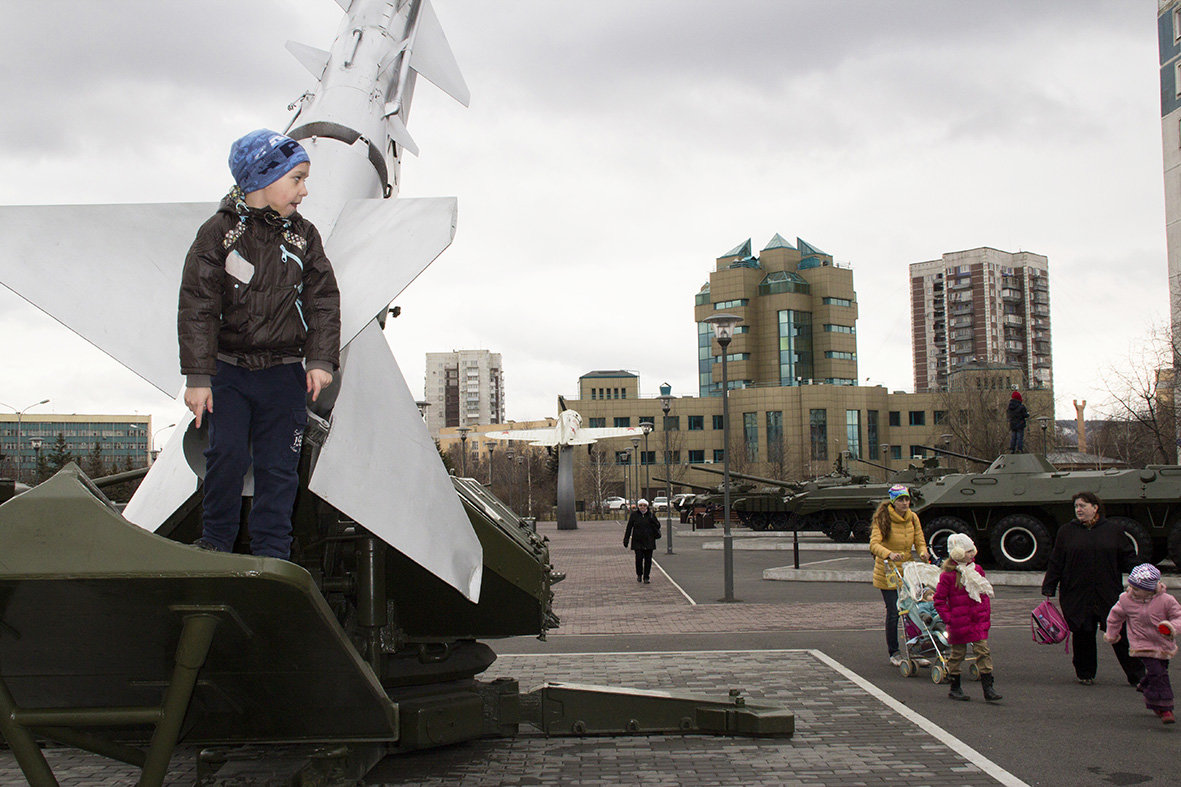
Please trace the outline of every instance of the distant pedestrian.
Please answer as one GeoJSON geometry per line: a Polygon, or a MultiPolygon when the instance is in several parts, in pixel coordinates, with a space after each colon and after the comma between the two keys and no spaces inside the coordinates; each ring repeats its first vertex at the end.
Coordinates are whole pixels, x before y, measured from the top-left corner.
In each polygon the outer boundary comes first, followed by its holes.
{"type": "Polygon", "coordinates": [[[1120,639],[1119,628],[1125,627],[1131,656],[1139,658],[1145,669],[1145,674],[1137,688],[1143,692],[1145,705],[1167,724],[1175,723],[1174,696],[1167,671],[1169,661],[1179,650],[1174,638],[1181,627],[1181,603],[1167,593],[1164,584],[1160,580],[1160,572],[1153,564],[1145,563],[1134,567],[1128,578],[1127,590],[1122,593],[1108,615],[1106,641],[1114,644],[1120,639]]]}
{"type": "MultiPolygon", "coordinates": [[[[1093,685],[1097,669],[1096,629],[1107,630],[1108,613],[1119,597],[1122,586],[1122,574],[1135,568],[1135,550],[1120,526],[1104,518],[1102,503],[1094,493],[1086,491],[1073,495],[1075,519],[1059,528],[1042,586],[1042,595],[1049,597],[1059,594],[1061,609],[1072,634],[1073,644],[1073,664],[1079,684],[1093,685]]],[[[1144,665],[1130,656],[1126,637],[1113,641],[1113,649],[1130,685],[1137,685],[1143,676],[1144,665]]]]}
{"type": "Polygon", "coordinates": [[[626,527],[623,543],[626,549],[629,545],[635,554],[635,565],[638,582],[649,583],[653,554],[656,544],[656,540],[661,538],[661,527],[658,519],[650,510],[647,499],[640,498],[637,502],[637,509],[630,514],[626,527]]]}
{"type": "Polygon", "coordinates": [[[970,698],[962,692],[960,669],[966,655],[968,644],[971,644],[986,701],[993,702],[1003,698],[994,689],[993,665],[988,640],[991,618],[991,601],[994,591],[983,570],[974,562],[977,552],[974,542],[967,534],[955,533],[948,538],[949,557],[944,561],[934,597],[934,604],[945,624],[948,642],[950,646],[947,666],[950,683],[949,698],[966,702],[970,698]]]}
{"type": "Polygon", "coordinates": [[[886,610],[885,637],[891,664],[900,665],[903,660],[899,652],[898,629],[899,618],[897,606],[898,583],[893,571],[887,568],[887,561],[898,564],[912,560],[912,549],[925,562],[928,558],[927,546],[918,516],[910,508],[910,494],[907,486],[896,484],[889,489],[889,499],[881,503],[876,510],[871,524],[870,549],[875,558],[873,585],[881,591],[886,610]]]}
{"type": "Polygon", "coordinates": [[[1029,416],[1029,412],[1023,401],[1020,391],[1013,391],[1007,409],[1007,415],[1011,436],[1009,451],[1011,453],[1024,452],[1024,434],[1029,416]]]}

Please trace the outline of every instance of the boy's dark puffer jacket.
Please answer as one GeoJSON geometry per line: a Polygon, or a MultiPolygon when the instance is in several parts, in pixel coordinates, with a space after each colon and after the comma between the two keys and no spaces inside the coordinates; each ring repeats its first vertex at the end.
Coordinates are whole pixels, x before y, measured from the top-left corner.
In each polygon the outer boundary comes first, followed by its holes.
{"type": "Polygon", "coordinates": [[[292,215],[287,231],[277,213],[269,209],[250,209],[245,230],[226,248],[225,242],[239,222],[234,200],[227,195],[214,215],[200,228],[186,258],[179,295],[178,330],[182,373],[189,376],[190,387],[215,374],[218,355],[231,357],[234,363],[252,371],[303,358],[308,367],[334,371],[339,363],[340,328],[339,295],[336,280],[316,228],[297,213],[292,215]],[[248,276],[240,263],[232,264],[227,272],[227,257],[235,252],[254,268],[248,276]]]}

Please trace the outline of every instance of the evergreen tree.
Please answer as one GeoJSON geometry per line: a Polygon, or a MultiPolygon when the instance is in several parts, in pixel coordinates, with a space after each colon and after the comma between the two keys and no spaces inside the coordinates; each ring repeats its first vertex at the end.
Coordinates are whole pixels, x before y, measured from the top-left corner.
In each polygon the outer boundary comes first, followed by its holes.
{"type": "Polygon", "coordinates": [[[47,464],[51,475],[61,469],[67,464],[75,460],[65,439],[63,432],[59,432],[52,451],[50,451],[47,460],[47,464]]]}
{"type": "Polygon", "coordinates": [[[91,450],[83,462],[83,471],[91,478],[98,478],[106,474],[106,466],[100,441],[96,440],[91,450]]]}

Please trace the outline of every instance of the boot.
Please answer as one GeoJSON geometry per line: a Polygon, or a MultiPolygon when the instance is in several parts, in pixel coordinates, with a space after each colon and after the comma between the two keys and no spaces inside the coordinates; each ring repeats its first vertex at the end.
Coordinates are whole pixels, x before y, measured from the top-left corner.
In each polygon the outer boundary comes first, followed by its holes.
{"type": "Polygon", "coordinates": [[[994,702],[1003,699],[1002,695],[998,694],[994,689],[994,677],[992,673],[985,673],[980,676],[985,701],[994,702]]]}
{"type": "Polygon", "coordinates": [[[958,674],[950,676],[950,687],[948,695],[950,699],[962,701],[969,701],[970,697],[963,693],[961,686],[961,675],[958,674]]]}

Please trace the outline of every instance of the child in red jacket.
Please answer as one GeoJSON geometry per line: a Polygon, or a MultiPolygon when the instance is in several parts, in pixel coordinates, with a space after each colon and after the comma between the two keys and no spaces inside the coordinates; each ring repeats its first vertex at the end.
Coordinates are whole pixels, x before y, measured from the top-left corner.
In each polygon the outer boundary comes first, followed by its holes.
{"type": "Polygon", "coordinates": [[[980,676],[985,699],[990,702],[1003,699],[994,689],[993,666],[988,641],[991,608],[990,599],[994,592],[982,569],[973,562],[977,552],[971,537],[957,532],[948,538],[949,558],[944,562],[934,598],[934,604],[945,625],[949,645],[948,672],[951,684],[948,697],[954,700],[966,701],[971,699],[962,692],[960,668],[967,651],[967,644],[971,644],[980,676]]]}
{"type": "Polygon", "coordinates": [[[1105,641],[1115,644],[1120,638],[1120,630],[1126,626],[1131,655],[1139,658],[1144,665],[1146,672],[1138,687],[1143,693],[1146,706],[1160,717],[1163,723],[1174,723],[1174,697],[1167,670],[1169,659],[1176,655],[1178,647],[1174,639],[1181,622],[1181,603],[1166,592],[1159,570],[1151,564],[1145,563],[1137,566],[1129,573],[1127,590],[1121,595],[1109,613],[1105,641]]]}

